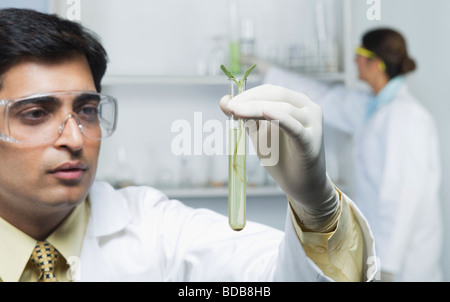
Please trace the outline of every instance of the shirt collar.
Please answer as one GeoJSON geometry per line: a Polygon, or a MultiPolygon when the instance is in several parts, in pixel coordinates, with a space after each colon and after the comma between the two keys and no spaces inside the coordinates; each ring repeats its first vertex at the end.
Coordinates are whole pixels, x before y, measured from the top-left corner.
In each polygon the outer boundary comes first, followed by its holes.
{"type": "MultiPolygon", "coordinates": [[[[2,238],[2,243],[0,247],[0,277],[2,281],[9,282],[18,282],[29,260],[37,241],[12,225],[0,217],[0,238],[2,238]]],[[[75,208],[70,214],[47,239],[60,253],[66,260],[72,256],[80,257],[83,239],[89,215],[89,199],[75,208]]]]}
{"type": "Polygon", "coordinates": [[[90,205],[89,196],[85,202],[76,207],[72,212],[50,236],[46,240],[58,250],[67,261],[71,256],[80,257],[82,245],[89,217],[90,205]]]}
{"type": "Polygon", "coordinates": [[[124,229],[131,219],[131,215],[128,210],[123,198],[122,194],[116,194],[121,191],[116,191],[111,185],[105,182],[95,181],[89,193],[91,204],[90,220],[86,232],[86,237],[98,237],[110,235],[120,231],[124,229]],[[114,216],[114,220],[110,218],[114,216]]]}
{"type": "Polygon", "coordinates": [[[25,267],[36,244],[36,240],[21,231],[10,224],[0,217],[0,238],[2,238],[2,244],[0,248],[0,278],[6,282],[18,282],[25,267]]]}
{"type": "Polygon", "coordinates": [[[369,119],[376,110],[380,107],[392,101],[396,96],[399,90],[404,83],[404,76],[399,75],[389,81],[385,87],[376,95],[372,95],[367,107],[366,118],[369,119]]]}

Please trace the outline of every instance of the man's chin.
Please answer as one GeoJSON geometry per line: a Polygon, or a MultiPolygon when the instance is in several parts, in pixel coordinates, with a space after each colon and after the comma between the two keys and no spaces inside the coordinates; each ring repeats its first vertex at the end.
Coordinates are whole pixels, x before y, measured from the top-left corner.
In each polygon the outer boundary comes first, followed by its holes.
{"type": "Polygon", "coordinates": [[[82,203],[86,198],[88,194],[89,190],[91,186],[91,182],[87,183],[86,182],[76,183],[72,183],[59,184],[54,187],[48,191],[48,204],[57,207],[74,207],[82,203]]]}

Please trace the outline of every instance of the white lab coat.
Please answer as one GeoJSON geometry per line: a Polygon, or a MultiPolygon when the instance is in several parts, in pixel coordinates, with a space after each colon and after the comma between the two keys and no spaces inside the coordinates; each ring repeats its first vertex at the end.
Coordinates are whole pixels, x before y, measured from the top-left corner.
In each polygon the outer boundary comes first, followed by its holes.
{"type": "Polygon", "coordinates": [[[406,84],[400,87],[394,99],[374,113],[370,119],[366,120],[366,107],[370,98],[370,93],[348,90],[342,85],[330,85],[273,67],[268,73],[264,81],[305,93],[322,107],[325,123],[353,135],[354,141],[354,183],[355,193],[352,198],[364,214],[372,229],[376,240],[377,254],[380,258],[381,270],[393,274],[396,281],[441,281],[443,273],[441,269],[442,227],[439,192],[441,174],[437,131],[433,119],[408,90],[406,84]]]}
{"type": "MultiPolygon", "coordinates": [[[[192,209],[175,200],[168,200],[166,196],[158,190],[147,187],[129,187],[118,191],[105,182],[95,182],[90,192],[91,213],[81,254],[78,281],[259,281],[330,281],[310,259],[306,256],[294,230],[288,214],[285,233],[254,223],[249,223],[242,232],[234,232],[229,228],[226,217],[206,209],[192,209]]],[[[364,270],[372,280],[378,272],[374,268],[375,249],[372,236],[369,228],[359,210],[350,202],[364,234],[364,256],[370,257],[364,270]]]]}

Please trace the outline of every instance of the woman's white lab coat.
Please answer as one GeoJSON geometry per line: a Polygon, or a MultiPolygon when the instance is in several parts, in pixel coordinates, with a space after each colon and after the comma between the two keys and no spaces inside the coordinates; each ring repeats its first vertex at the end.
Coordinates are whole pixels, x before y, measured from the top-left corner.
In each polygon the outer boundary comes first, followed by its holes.
{"type": "MultiPolygon", "coordinates": [[[[248,281],[252,280],[269,281],[329,281],[315,264],[306,256],[294,230],[288,214],[285,233],[257,224],[249,223],[243,231],[235,232],[230,229],[226,217],[205,209],[197,210],[187,207],[175,200],[170,200],[160,191],[146,187],[130,187],[117,191],[105,182],[95,182],[90,192],[91,213],[80,258],[80,271],[75,280],[88,281],[248,281]]],[[[366,257],[374,257],[373,238],[365,220],[355,207],[353,210],[361,226],[364,237],[364,252],[366,257]]],[[[369,258],[368,265],[364,270],[372,280],[375,276],[374,261],[369,258]]]]}
{"type": "Polygon", "coordinates": [[[438,281],[442,279],[441,262],[442,226],[439,195],[440,179],[440,166],[438,137],[434,122],[429,114],[410,93],[405,84],[401,85],[392,101],[378,109],[370,118],[366,120],[366,110],[370,97],[369,93],[348,90],[342,85],[329,85],[273,67],[267,74],[265,82],[280,85],[303,93],[322,106],[325,123],[353,135],[354,141],[354,181],[355,195],[351,197],[367,218],[375,237],[377,250],[382,270],[395,275],[395,281],[438,281]]]}

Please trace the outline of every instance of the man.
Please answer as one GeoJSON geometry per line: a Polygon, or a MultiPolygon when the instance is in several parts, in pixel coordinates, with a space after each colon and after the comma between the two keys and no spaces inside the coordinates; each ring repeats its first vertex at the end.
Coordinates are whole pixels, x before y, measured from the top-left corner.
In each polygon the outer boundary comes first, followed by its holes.
{"type": "Polygon", "coordinates": [[[222,98],[220,105],[224,112],[242,118],[259,120],[259,132],[269,131],[271,120],[278,120],[280,127],[280,158],[277,165],[266,168],[286,193],[289,204],[285,233],[251,222],[239,234],[230,230],[225,217],[207,210],[194,210],[166,197],[163,193],[153,188],[137,187],[115,190],[108,184],[94,181],[101,139],[111,135],[115,128],[116,99],[101,93],[101,81],[106,69],[106,53],[94,36],[77,24],[57,17],[28,10],[7,9],[0,11],[0,152],[0,236],[4,243],[0,247],[0,278],[4,281],[115,281],[131,280],[154,281],[358,281],[374,278],[377,271],[372,236],[364,218],[350,200],[336,189],[327,177],[322,142],[322,114],[320,108],[303,95],[283,88],[267,85],[258,87],[230,100],[228,96],[222,98]]]}

